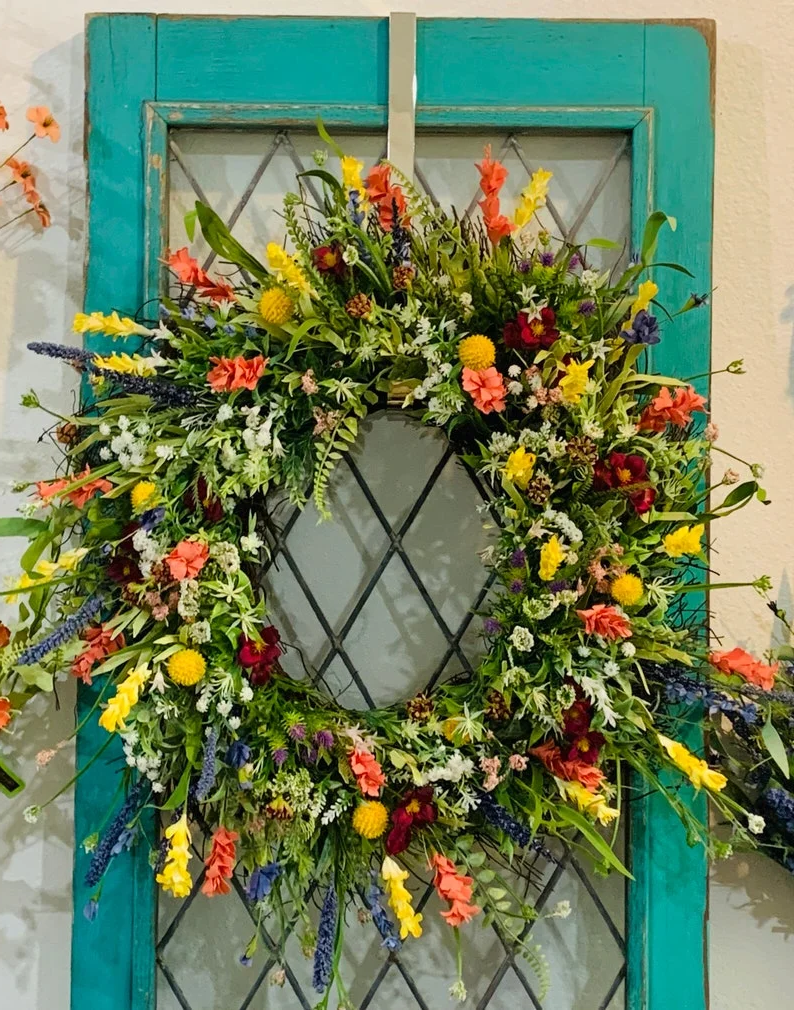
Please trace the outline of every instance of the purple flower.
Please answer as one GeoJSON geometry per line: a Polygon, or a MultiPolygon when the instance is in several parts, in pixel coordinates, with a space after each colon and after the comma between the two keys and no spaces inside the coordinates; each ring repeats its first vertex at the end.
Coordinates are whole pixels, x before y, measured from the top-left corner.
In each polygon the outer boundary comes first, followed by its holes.
{"type": "Polygon", "coordinates": [[[635,316],[630,329],[621,331],[621,335],[626,343],[630,345],[654,345],[660,343],[659,328],[658,323],[655,317],[644,310],[640,310],[635,316]]]}
{"type": "Polygon", "coordinates": [[[111,860],[116,853],[115,849],[138,807],[144,780],[139,780],[133,787],[103,835],[93,852],[91,861],[85,879],[86,887],[95,887],[103,876],[111,860]]]}
{"type": "Polygon", "coordinates": [[[532,833],[528,827],[518,821],[487,792],[480,792],[478,795],[480,800],[479,809],[486,821],[494,827],[500,830],[519,846],[530,849],[537,852],[550,862],[557,861],[551,852],[544,847],[540,841],[532,837],[532,833]]]}
{"type": "Polygon", "coordinates": [[[524,550],[519,548],[513,551],[511,555],[510,562],[511,566],[515,568],[519,568],[524,566],[526,562],[526,554],[524,550]]]}
{"type": "Polygon", "coordinates": [[[302,724],[298,723],[288,728],[287,732],[291,739],[295,741],[301,741],[305,739],[306,733],[306,727],[302,724]]]}
{"type": "Polygon", "coordinates": [[[583,316],[589,316],[594,314],[596,310],[596,302],[592,299],[584,299],[579,303],[578,310],[579,314],[583,316]]]}
{"type": "Polygon", "coordinates": [[[226,755],[226,762],[232,767],[239,770],[250,761],[251,755],[251,749],[243,740],[235,740],[228,749],[226,755]]]}
{"type": "Polygon", "coordinates": [[[288,757],[288,752],[286,748],[281,747],[274,749],[272,756],[277,767],[281,767],[286,761],[288,757]]]}
{"type": "Polygon", "coordinates": [[[124,851],[130,849],[137,834],[137,825],[132,828],[124,828],[116,843],[111,850],[111,856],[116,856],[120,854],[124,851]]]}
{"type": "Polygon", "coordinates": [[[101,609],[103,602],[103,596],[96,594],[87,599],[75,612],[64,620],[61,625],[38,643],[27,648],[20,654],[17,660],[17,665],[32,665],[39,662],[49,653],[78,635],[91,621],[101,609]]]}
{"type": "Polygon", "coordinates": [[[303,747],[302,750],[301,757],[305,765],[312,765],[316,764],[318,757],[318,751],[314,746],[303,747]]]}
{"type": "Polygon", "coordinates": [[[548,267],[553,266],[555,257],[553,251],[547,250],[541,253],[540,257],[540,261],[541,265],[548,267]]]}
{"type": "Polygon", "coordinates": [[[502,626],[499,620],[493,617],[487,617],[483,623],[483,629],[486,635],[491,636],[495,636],[501,633],[502,629],[502,626]]]}
{"type": "Polygon", "coordinates": [[[329,751],[334,745],[334,734],[329,730],[326,729],[317,731],[314,735],[314,742],[318,747],[329,751]]]}
{"type": "Polygon", "coordinates": [[[520,594],[524,589],[524,581],[521,579],[516,579],[511,582],[509,589],[510,592],[515,595],[520,594]]]}
{"type": "Polygon", "coordinates": [[[520,261],[517,268],[520,273],[527,273],[531,268],[531,262],[525,259],[520,261]]]}
{"type": "Polygon", "coordinates": [[[206,739],[204,747],[202,769],[195,790],[195,797],[200,802],[206,801],[215,783],[215,761],[218,735],[217,730],[213,727],[206,739]]]}
{"type": "Polygon", "coordinates": [[[571,587],[567,580],[557,580],[550,583],[548,588],[551,593],[556,594],[567,590],[571,587]]]}
{"type": "Polygon", "coordinates": [[[250,967],[252,963],[252,957],[247,954],[249,953],[245,952],[239,957],[239,963],[244,967],[250,967]]]}
{"type": "Polygon", "coordinates": [[[207,315],[203,321],[204,327],[210,332],[214,330],[217,326],[217,321],[212,315],[207,315]]]}
{"type": "Polygon", "coordinates": [[[253,902],[261,901],[270,894],[274,882],[281,875],[282,867],[278,862],[272,862],[266,865],[256,868],[252,873],[246,886],[246,897],[253,902]]]}
{"type": "Polygon", "coordinates": [[[332,879],[327,890],[321,911],[314,960],[312,985],[316,992],[322,993],[326,990],[331,980],[334,948],[337,927],[338,911],[338,897],[336,892],[335,883],[332,879]]]}
{"type": "Polygon", "coordinates": [[[163,521],[165,514],[165,508],[162,506],[157,506],[147,510],[142,513],[138,521],[141,529],[147,532],[150,532],[163,521]]]}
{"type": "Polygon", "coordinates": [[[571,272],[581,264],[581,260],[578,253],[573,253],[570,258],[568,264],[568,268],[571,272]]]}
{"type": "Polygon", "coordinates": [[[386,947],[391,953],[401,949],[401,942],[394,925],[383,907],[384,892],[378,885],[374,872],[371,883],[366,893],[366,902],[372,914],[372,919],[382,938],[382,946],[386,947]]]}

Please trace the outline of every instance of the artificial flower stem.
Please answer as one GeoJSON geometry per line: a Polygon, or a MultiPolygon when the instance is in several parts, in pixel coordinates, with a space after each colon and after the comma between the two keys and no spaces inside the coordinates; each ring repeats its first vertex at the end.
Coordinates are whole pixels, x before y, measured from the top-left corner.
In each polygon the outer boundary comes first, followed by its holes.
{"type": "Polygon", "coordinates": [[[112,741],[113,737],[109,735],[99,748],[71,779],[65,783],[62,787],[40,806],[42,810],[48,806],[58,798],[81,778],[81,777],[105,751],[112,741]]]}
{"type": "Polygon", "coordinates": [[[31,135],[10,154],[6,158],[2,163],[2,167],[7,166],[9,161],[13,158],[31,142],[35,139],[36,134],[35,133],[31,135]]]}
{"type": "Polygon", "coordinates": [[[35,207],[31,207],[0,225],[0,231],[13,224],[29,214],[33,213],[35,211],[35,207]]]}

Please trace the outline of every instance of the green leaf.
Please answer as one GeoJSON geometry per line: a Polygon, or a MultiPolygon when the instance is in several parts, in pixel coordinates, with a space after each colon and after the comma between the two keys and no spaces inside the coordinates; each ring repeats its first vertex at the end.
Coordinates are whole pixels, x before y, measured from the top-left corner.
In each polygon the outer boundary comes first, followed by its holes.
{"type": "Polygon", "coordinates": [[[7,517],[5,518],[0,518],[0,537],[25,537],[32,539],[47,528],[48,524],[42,520],[19,517],[7,517]]]}
{"type": "Polygon", "coordinates": [[[626,877],[633,880],[633,876],[623,864],[606,841],[589,821],[579,812],[569,807],[561,806],[556,811],[556,815],[562,820],[576,827],[587,839],[590,844],[604,860],[626,877]]]}
{"type": "Polygon", "coordinates": [[[248,252],[232,235],[221,219],[212,209],[197,201],[195,207],[197,216],[204,238],[213,250],[224,259],[243,267],[260,280],[266,279],[269,275],[265,266],[248,252]]]}
{"type": "Polygon", "coordinates": [[[337,178],[327,171],[319,169],[314,169],[298,173],[297,178],[308,177],[313,177],[318,178],[324,183],[330,187],[335,194],[342,198],[344,197],[344,190],[342,185],[337,178]]]}
{"type": "Polygon", "coordinates": [[[788,758],[785,746],[778,731],[772,721],[770,713],[760,735],[770,755],[786,778],[790,778],[790,772],[788,758]]]}
{"type": "Polygon", "coordinates": [[[53,675],[38,664],[23,666],[19,668],[20,675],[25,684],[36,687],[42,691],[50,693],[53,689],[53,675]]]}
{"type": "Polygon", "coordinates": [[[183,220],[186,233],[191,244],[194,240],[197,221],[197,213],[195,209],[186,213],[183,220]]]}
{"type": "Polygon", "coordinates": [[[641,257],[642,263],[646,266],[655,253],[658,242],[659,232],[666,222],[674,232],[677,226],[675,218],[669,217],[664,212],[658,211],[654,211],[649,217],[646,223],[641,248],[641,257]]]}
{"type": "Polygon", "coordinates": [[[597,237],[588,240],[585,244],[590,247],[600,248],[610,250],[616,250],[622,248],[622,244],[606,238],[597,237]]]}
{"type": "Polygon", "coordinates": [[[340,159],[344,157],[344,151],[339,145],[330,135],[325,127],[321,117],[318,116],[316,122],[317,130],[320,137],[334,152],[340,159]]]}
{"type": "Polygon", "coordinates": [[[758,484],[754,481],[750,481],[738,485],[730,492],[726,496],[719,508],[721,509],[734,507],[750,499],[758,491],[758,484]]]}
{"type": "Polygon", "coordinates": [[[187,795],[189,784],[191,769],[189,765],[184,771],[174,791],[168,799],[162,806],[161,809],[166,810],[174,810],[184,803],[187,795]]]}
{"type": "Polygon", "coordinates": [[[648,264],[648,269],[657,268],[668,268],[684,274],[694,279],[694,274],[684,267],[676,263],[670,262],[655,262],[657,263],[648,264]]]}

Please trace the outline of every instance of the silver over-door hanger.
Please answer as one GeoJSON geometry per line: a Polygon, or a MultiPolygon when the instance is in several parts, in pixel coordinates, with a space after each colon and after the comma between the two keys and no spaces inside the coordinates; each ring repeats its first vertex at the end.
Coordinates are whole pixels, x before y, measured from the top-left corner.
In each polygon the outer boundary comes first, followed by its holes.
{"type": "Polygon", "coordinates": [[[389,88],[387,158],[412,181],[414,172],[415,138],[416,74],[416,13],[392,12],[389,16],[389,88]]]}

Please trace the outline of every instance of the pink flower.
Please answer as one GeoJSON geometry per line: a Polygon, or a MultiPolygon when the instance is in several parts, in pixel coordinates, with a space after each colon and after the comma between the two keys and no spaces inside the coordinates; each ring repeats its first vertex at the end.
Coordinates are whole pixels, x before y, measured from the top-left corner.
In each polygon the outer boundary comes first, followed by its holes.
{"type": "Polygon", "coordinates": [[[527,758],[522,755],[513,753],[510,756],[508,760],[509,766],[513,771],[522,772],[525,770],[528,764],[527,758]]]}
{"type": "Polygon", "coordinates": [[[492,366],[477,372],[464,366],[462,388],[471,395],[476,408],[484,414],[488,414],[493,411],[502,412],[505,408],[506,391],[502,375],[492,366]]]}
{"type": "Polygon", "coordinates": [[[492,792],[503,778],[499,774],[501,763],[499,757],[482,757],[480,760],[480,769],[487,774],[483,784],[483,789],[487,792],[492,792]]]}
{"type": "Polygon", "coordinates": [[[628,619],[613,606],[602,604],[597,604],[586,610],[576,610],[577,614],[584,623],[586,633],[600,635],[606,639],[629,638],[632,634],[628,619]]]}
{"type": "Polygon", "coordinates": [[[34,132],[37,137],[41,138],[48,137],[55,144],[60,138],[60,126],[54,118],[48,107],[44,106],[31,107],[27,110],[26,117],[30,122],[34,124],[34,132]]]}

